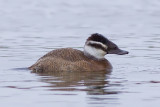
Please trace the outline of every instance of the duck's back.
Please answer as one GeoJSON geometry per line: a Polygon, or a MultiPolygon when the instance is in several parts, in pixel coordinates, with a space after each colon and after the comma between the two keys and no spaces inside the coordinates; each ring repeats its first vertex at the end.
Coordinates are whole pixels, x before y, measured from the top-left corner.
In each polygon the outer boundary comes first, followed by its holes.
{"type": "Polygon", "coordinates": [[[48,53],[39,59],[42,59],[48,57],[54,57],[69,61],[73,62],[83,60],[88,60],[88,56],[87,58],[82,51],[76,49],[68,48],[64,48],[60,49],[54,50],[48,53]]]}

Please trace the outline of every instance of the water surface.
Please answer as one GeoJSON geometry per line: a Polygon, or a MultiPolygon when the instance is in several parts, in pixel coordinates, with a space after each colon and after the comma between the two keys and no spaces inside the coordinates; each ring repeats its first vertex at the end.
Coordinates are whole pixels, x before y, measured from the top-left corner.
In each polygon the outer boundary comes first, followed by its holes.
{"type": "Polygon", "coordinates": [[[85,1],[81,0],[33,0],[0,0],[0,66],[0,76],[1,74],[0,83],[0,107],[33,107],[37,106],[42,107],[50,107],[54,106],[61,107],[108,107],[134,107],[136,102],[136,107],[156,107],[160,105],[160,63],[160,45],[160,19],[160,0],[113,0],[115,1],[107,0],[103,0],[99,1],[95,0],[89,0],[85,1]],[[70,47],[82,50],[86,39],[89,35],[96,32],[103,34],[117,44],[121,48],[130,52],[129,55],[122,56],[116,55],[107,55],[106,58],[113,64],[113,72],[109,73],[99,72],[89,73],[85,72],[81,73],[75,73],[71,72],[65,73],[39,74],[31,73],[29,70],[16,68],[25,68],[33,64],[40,57],[46,53],[54,49],[61,48],[70,47]]]}

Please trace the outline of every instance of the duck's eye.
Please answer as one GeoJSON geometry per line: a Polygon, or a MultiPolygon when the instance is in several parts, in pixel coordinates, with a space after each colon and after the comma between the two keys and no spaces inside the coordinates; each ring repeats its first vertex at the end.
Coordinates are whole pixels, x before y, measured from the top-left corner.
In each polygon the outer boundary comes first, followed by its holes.
{"type": "Polygon", "coordinates": [[[112,48],[115,49],[117,49],[117,47],[112,48]]]}

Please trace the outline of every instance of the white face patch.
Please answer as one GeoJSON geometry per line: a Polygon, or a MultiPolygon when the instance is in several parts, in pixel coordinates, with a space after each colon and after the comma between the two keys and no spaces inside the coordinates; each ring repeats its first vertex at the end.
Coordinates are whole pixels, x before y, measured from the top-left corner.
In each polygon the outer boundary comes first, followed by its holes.
{"type": "Polygon", "coordinates": [[[93,44],[99,44],[103,47],[107,49],[108,47],[102,43],[101,42],[93,41],[88,41],[87,44],[90,44],[88,43],[93,44]]]}
{"type": "MultiPolygon", "coordinates": [[[[95,48],[91,46],[85,45],[84,48],[84,53],[86,53],[92,56],[93,56],[98,59],[104,59],[104,57],[106,54],[106,52],[100,49],[95,48]]],[[[98,41],[98,43],[99,43],[99,42],[98,41]]]]}

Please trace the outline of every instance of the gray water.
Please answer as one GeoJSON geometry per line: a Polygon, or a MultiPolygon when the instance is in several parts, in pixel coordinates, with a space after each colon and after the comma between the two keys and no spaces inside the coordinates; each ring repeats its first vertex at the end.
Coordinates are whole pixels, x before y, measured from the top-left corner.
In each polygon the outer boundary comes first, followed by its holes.
{"type": "Polygon", "coordinates": [[[160,0],[0,0],[0,79],[0,107],[79,107],[154,107],[158,107],[160,104],[160,38],[160,0]],[[117,55],[106,55],[106,57],[112,64],[114,68],[112,73],[101,73],[97,72],[91,73],[68,73],[47,75],[36,74],[26,69],[18,69],[21,68],[25,68],[33,64],[39,57],[52,50],[59,48],[71,47],[82,50],[86,39],[89,35],[96,32],[101,33],[114,42],[121,48],[130,52],[128,55],[121,56],[117,55]]]}

